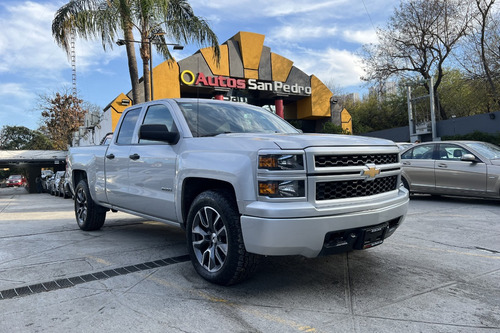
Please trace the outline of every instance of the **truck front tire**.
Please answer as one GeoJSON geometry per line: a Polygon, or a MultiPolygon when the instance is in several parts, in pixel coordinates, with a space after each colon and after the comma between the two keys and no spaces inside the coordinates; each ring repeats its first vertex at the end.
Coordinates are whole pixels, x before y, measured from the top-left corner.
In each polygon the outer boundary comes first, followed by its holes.
{"type": "Polygon", "coordinates": [[[186,227],[188,248],[192,263],[198,274],[209,282],[221,285],[231,285],[242,281],[255,271],[260,256],[246,252],[243,241],[240,222],[240,215],[236,208],[236,203],[229,191],[221,190],[209,190],[198,195],[193,202],[189,210],[186,227]]]}
{"type": "Polygon", "coordinates": [[[105,220],[106,214],[106,210],[102,207],[96,204],[93,200],[90,194],[87,182],[85,180],[81,180],[78,184],[75,190],[75,196],[74,200],[75,214],[78,225],[81,230],[88,231],[92,231],[100,229],[103,225],[105,220]]]}

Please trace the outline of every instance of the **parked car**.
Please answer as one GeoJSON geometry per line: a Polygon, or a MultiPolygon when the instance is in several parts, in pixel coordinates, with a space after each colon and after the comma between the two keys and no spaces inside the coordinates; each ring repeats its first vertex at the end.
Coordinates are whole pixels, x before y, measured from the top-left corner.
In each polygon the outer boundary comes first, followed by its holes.
{"type": "Polygon", "coordinates": [[[55,174],[47,178],[46,182],[47,190],[46,190],[49,194],[53,195],[55,194],[54,189],[54,184],[55,174]]]}
{"type": "Polygon", "coordinates": [[[400,150],[401,151],[403,151],[414,145],[413,143],[403,142],[396,142],[396,144],[400,150]]]}
{"type": "Polygon", "coordinates": [[[25,186],[26,184],[26,179],[24,176],[20,175],[10,175],[7,180],[6,185],[8,187],[21,186],[25,186]]]}
{"type": "Polygon", "coordinates": [[[489,143],[474,141],[444,141],[440,142],[432,142],[419,144],[406,150],[401,154],[402,170],[402,183],[412,193],[423,193],[439,195],[448,195],[469,196],[489,198],[500,198],[500,147],[489,143]]]}
{"type": "Polygon", "coordinates": [[[64,179],[65,171],[57,171],[54,177],[54,180],[52,185],[53,191],[53,195],[60,196],[61,196],[60,189],[60,185],[61,181],[64,182],[64,179]]]}
{"type": "Polygon", "coordinates": [[[59,182],[59,195],[63,197],[64,199],[69,198],[71,198],[73,195],[71,190],[70,181],[70,176],[69,178],[67,173],[66,171],[64,175],[59,182]]]}
{"type": "Polygon", "coordinates": [[[54,174],[52,170],[42,170],[41,175],[41,180],[42,192],[50,192],[50,190],[48,187],[48,182],[49,180],[53,175],[54,174]]]}

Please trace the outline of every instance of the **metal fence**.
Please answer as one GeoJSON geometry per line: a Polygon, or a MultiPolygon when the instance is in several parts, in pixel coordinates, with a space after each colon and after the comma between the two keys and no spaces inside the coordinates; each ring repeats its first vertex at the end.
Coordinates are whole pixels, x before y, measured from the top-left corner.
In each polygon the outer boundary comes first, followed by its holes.
{"type": "MultiPolygon", "coordinates": [[[[485,133],[496,134],[500,133],[500,111],[458,118],[453,118],[436,122],[436,137],[440,138],[444,136],[465,135],[477,131],[485,133]]],[[[409,126],[408,126],[359,134],[360,135],[388,139],[397,142],[410,142],[410,137],[409,126]]],[[[422,136],[421,141],[431,141],[431,134],[422,136]]]]}

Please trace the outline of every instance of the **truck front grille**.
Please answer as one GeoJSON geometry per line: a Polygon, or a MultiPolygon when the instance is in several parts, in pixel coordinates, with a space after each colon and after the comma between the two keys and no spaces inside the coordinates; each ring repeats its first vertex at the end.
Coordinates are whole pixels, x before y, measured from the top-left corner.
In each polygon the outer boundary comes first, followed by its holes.
{"type": "Polygon", "coordinates": [[[315,164],[316,168],[335,167],[360,166],[363,166],[370,163],[377,164],[387,164],[398,163],[398,153],[393,153],[389,154],[368,154],[346,155],[315,155],[315,164]]]}
{"type": "Polygon", "coordinates": [[[397,176],[392,176],[377,178],[371,181],[367,181],[363,179],[338,181],[318,182],[316,184],[316,201],[326,200],[361,197],[373,195],[382,193],[397,189],[397,176]]]}

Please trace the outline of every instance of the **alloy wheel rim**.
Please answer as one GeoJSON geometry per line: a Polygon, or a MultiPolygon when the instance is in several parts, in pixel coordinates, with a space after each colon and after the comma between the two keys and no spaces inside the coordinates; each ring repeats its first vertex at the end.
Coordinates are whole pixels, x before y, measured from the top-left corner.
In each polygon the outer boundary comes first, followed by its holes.
{"type": "Polygon", "coordinates": [[[205,206],[200,209],[196,214],[193,221],[192,230],[192,246],[196,257],[200,265],[209,272],[216,272],[221,269],[225,262],[227,257],[228,243],[228,239],[227,230],[223,220],[219,213],[211,207],[205,206]]]}
{"type": "Polygon", "coordinates": [[[75,203],[77,220],[80,225],[86,220],[88,212],[87,202],[87,198],[86,194],[81,187],[77,192],[76,197],[75,203]]]}

